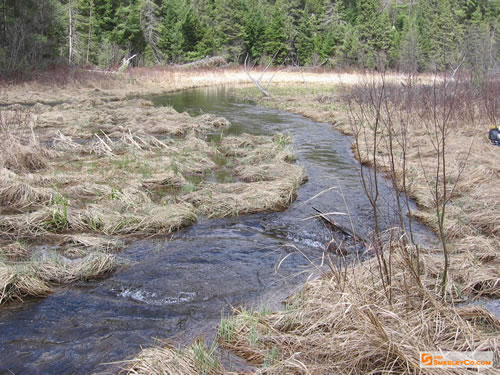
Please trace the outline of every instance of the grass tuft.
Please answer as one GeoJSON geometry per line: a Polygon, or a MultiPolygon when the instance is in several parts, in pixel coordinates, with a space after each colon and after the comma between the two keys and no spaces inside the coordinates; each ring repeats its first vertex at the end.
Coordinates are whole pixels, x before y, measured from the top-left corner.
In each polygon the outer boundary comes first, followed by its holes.
{"type": "Polygon", "coordinates": [[[115,257],[111,255],[98,252],[94,252],[80,259],[72,260],[61,256],[56,253],[35,254],[30,261],[18,263],[7,262],[0,260],[0,304],[14,300],[22,300],[27,297],[43,297],[51,293],[53,286],[70,283],[79,280],[87,280],[99,278],[113,271],[118,266],[115,257]]]}
{"type": "Polygon", "coordinates": [[[218,360],[216,353],[217,346],[214,344],[209,347],[202,341],[198,340],[188,347],[183,349],[178,349],[166,342],[159,342],[163,345],[142,350],[137,357],[129,361],[126,369],[123,373],[130,375],[163,375],[167,374],[190,375],[220,375],[227,374],[218,360]]]}

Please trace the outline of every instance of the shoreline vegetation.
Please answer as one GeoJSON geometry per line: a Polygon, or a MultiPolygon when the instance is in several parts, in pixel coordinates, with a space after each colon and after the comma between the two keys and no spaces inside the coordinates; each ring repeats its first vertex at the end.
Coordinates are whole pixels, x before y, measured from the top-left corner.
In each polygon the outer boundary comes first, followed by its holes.
{"type": "Polygon", "coordinates": [[[43,297],[50,293],[55,286],[75,281],[99,278],[116,269],[122,262],[117,251],[123,247],[128,239],[139,236],[166,235],[196,222],[198,216],[222,217],[266,211],[284,210],[295,198],[296,190],[307,178],[302,167],[296,164],[289,137],[278,135],[272,137],[247,135],[214,137],[231,126],[226,119],[206,114],[194,117],[167,107],[154,107],[149,100],[125,97],[131,93],[122,89],[122,96],[113,95],[102,88],[83,89],[76,86],[61,88],[60,96],[50,94],[60,90],[36,91],[45,86],[36,86],[33,90],[24,86],[15,92],[15,99],[3,94],[0,121],[1,143],[0,168],[0,304],[32,296],[43,297]]]}
{"type": "MultiPolygon", "coordinates": [[[[433,128],[424,124],[434,115],[440,119],[429,121],[434,126],[442,117],[439,90],[447,82],[418,84],[404,80],[395,85],[380,74],[377,83],[369,76],[357,85],[332,87],[314,84],[295,86],[279,83],[270,87],[271,96],[257,100],[257,104],[297,113],[317,121],[333,124],[334,128],[353,139],[353,153],[363,166],[376,167],[401,191],[406,192],[417,204],[418,209],[411,212],[411,216],[425,223],[438,234],[440,230],[436,209],[435,191],[429,187],[429,176],[436,176],[436,157],[446,157],[448,191],[449,197],[443,231],[449,258],[448,279],[443,293],[441,282],[444,264],[442,247],[418,249],[404,236],[384,243],[382,250],[374,246],[373,251],[388,254],[389,258],[377,255],[373,259],[349,266],[331,262],[331,273],[306,285],[302,291],[288,299],[284,311],[263,315],[258,312],[238,310],[219,326],[219,344],[240,354],[268,374],[291,373],[374,373],[379,372],[420,373],[419,352],[430,350],[492,351],[498,367],[500,320],[488,310],[468,302],[484,298],[500,299],[500,203],[499,199],[500,153],[487,139],[487,129],[497,120],[499,81],[494,79],[481,88],[472,88],[464,81],[453,93],[454,107],[449,106],[446,114],[449,125],[446,141],[450,145],[445,154],[437,155],[431,135],[433,128]],[[426,90],[432,93],[432,100],[440,104],[434,108],[424,105],[426,90]],[[377,96],[384,97],[378,111],[374,111],[377,96]],[[389,270],[381,270],[381,261],[387,261],[389,270]],[[374,134],[379,138],[379,147],[373,147],[374,134]],[[414,264],[419,251],[419,263],[414,264]],[[403,131],[411,136],[402,137],[403,131]]],[[[235,95],[241,98],[255,97],[259,92],[256,88],[235,89],[235,95]]],[[[424,373],[463,373],[458,369],[440,369],[424,373]]]]}
{"type": "MultiPolygon", "coordinates": [[[[30,83],[1,89],[2,130],[12,136],[2,138],[2,149],[12,149],[1,160],[4,185],[0,189],[3,208],[12,203],[11,211],[2,212],[1,230],[10,240],[1,246],[5,261],[0,262],[3,285],[15,285],[2,301],[26,295],[26,286],[36,285],[38,295],[46,295],[53,284],[96,277],[116,264],[115,248],[120,246],[117,235],[160,230],[166,233],[193,222],[200,213],[211,218],[268,209],[284,209],[291,202],[295,189],[306,179],[303,170],[296,165],[284,137],[223,137],[221,142],[213,145],[203,137],[212,130],[229,126],[224,120],[208,115],[192,118],[132,97],[194,87],[249,82],[244,72],[235,70],[195,71],[135,70],[116,79],[85,73],[66,80],[58,90],[47,90],[47,83],[30,83]],[[45,238],[48,232],[64,250],[37,258],[33,267],[31,251],[23,237],[45,238]],[[245,204],[249,184],[254,184],[273,205],[256,208],[245,204]],[[214,170],[229,168],[233,183],[214,182],[214,170]],[[158,209],[158,220],[145,221],[144,205],[158,209]],[[168,190],[170,201],[159,208],[156,200],[168,190]],[[135,181],[130,192],[118,182],[130,178],[135,181]],[[108,223],[124,217],[128,220],[118,228],[108,223]],[[229,197],[240,209],[229,209],[224,203],[229,197]],[[79,184],[74,175],[96,184],[79,184]],[[222,155],[225,161],[221,166],[214,155],[222,155]],[[274,165],[262,174],[262,164],[274,165]],[[163,221],[175,211],[175,221],[163,221]],[[173,162],[173,154],[185,158],[173,162]],[[84,206],[75,206],[77,196],[84,206]],[[158,166],[169,164],[168,172],[158,166]],[[171,115],[171,125],[163,125],[171,115]],[[279,169],[283,173],[270,180],[279,169]],[[213,183],[219,183],[215,196],[213,183]]],[[[288,298],[282,312],[237,310],[220,322],[215,343],[209,346],[200,341],[181,349],[169,345],[143,349],[137,357],[122,364],[124,374],[229,374],[217,357],[218,347],[230,350],[256,367],[255,373],[278,374],[387,373],[420,373],[419,351],[450,350],[493,351],[498,364],[500,320],[485,308],[467,303],[480,297],[500,298],[499,188],[494,185],[500,176],[500,156],[486,141],[488,121],[477,106],[470,117],[459,114],[453,120],[474,119],[454,127],[449,157],[459,166],[460,147],[466,148],[475,137],[463,175],[457,182],[447,215],[446,239],[450,249],[450,268],[444,298],[440,283],[443,267],[442,249],[417,249],[402,237],[386,243],[378,250],[390,256],[389,269],[382,276],[378,257],[355,265],[329,260],[331,272],[305,285],[302,291],[288,298]],[[415,251],[420,251],[417,269],[413,263],[415,251]]],[[[380,80],[378,75],[307,72],[278,72],[270,88],[271,98],[259,99],[258,103],[294,112],[328,123],[348,135],[361,127],[352,99],[357,89],[369,83],[402,85],[406,76],[396,74],[380,80]]],[[[420,207],[413,215],[439,231],[428,189],[419,170],[423,164],[430,173],[434,164],[428,162],[433,154],[416,117],[411,129],[418,153],[408,146],[408,192],[420,207]]],[[[371,129],[364,128],[363,137],[355,137],[354,152],[363,165],[374,165],[365,152],[370,149],[371,129]]],[[[381,146],[377,169],[388,174],[388,155],[381,146]]],[[[258,97],[255,87],[235,90],[240,97],[258,97]]],[[[421,75],[419,85],[432,85],[433,76],[421,75]]],[[[468,373],[459,369],[425,371],[429,373],[468,373]]]]}

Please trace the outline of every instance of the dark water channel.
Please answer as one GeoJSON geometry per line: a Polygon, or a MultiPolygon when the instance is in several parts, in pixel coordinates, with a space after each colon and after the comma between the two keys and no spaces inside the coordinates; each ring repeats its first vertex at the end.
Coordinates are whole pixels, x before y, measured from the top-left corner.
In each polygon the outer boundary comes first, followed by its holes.
{"type": "MultiPolygon", "coordinates": [[[[154,338],[170,338],[178,342],[186,342],[196,336],[213,330],[222,313],[229,313],[231,305],[267,303],[279,309],[279,301],[300,285],[312,271],[311,261],[317,261],[321,256],[324,243],[328,241],[329,234],[318,220],[304,220],[314,214],[311,205],[325,212],[346,212],[346,202],[356,231],[365,235],[372,229],[371,213],[359,180],[359,168],[350,151],[350,139],[333,130],[330,125],[315,122],[297,115],[237,101],[229,95],[229,88],[218,87],[179,92],[168,96],[153,98],[156,105],[169,104],[180,110],[212,113],[228,118],[233,124],[228,133],[274,134],[278,132],[291,134],[299,162],[305,167],[310,180],[299,190],[297,201],[285,212],[251,215],[228,219],[204,220],[170,238],[135,241],[119,255],[131,263],[105,280],[62,288],[48,298],[0,308],[0,374],[85,374],[108,371],[109,367],[101,364],[121,360],[138,352],[141,346],[151,345],[154,338]],[[320,192],[332,188],[311,202],[304,203],[320,192]]],[[[382,198],[388,203],[384,215],[387,227],[392,221],[393,192],[384,185],[381,190],[382,198]]],[[[434,236],[424,227],[417,224],[415,229],[421,241],[430,241],[434,236]]],[[[350,227],[349,215],[336,215],[336,221],[350,227]]]]}

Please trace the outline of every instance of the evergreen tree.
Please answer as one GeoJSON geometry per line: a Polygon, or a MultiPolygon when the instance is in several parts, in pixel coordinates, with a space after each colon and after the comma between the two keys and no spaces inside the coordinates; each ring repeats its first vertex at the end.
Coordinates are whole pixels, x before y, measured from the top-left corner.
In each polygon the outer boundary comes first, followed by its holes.
{"type": "Polygon", "coordinates": [[[314,17],[309,15],[305,11],[300,22],[296,40],[294,44],[296,48],[297,53],[298,65],[307,65],[311,63],[312,58],[315,51],[315,38],[314,17]]]}
{"type": "Polygon", "coordinates": [[[111,34],[111,40],[124,49],[131,55],[141,53],[143,52],[146,45],[140,22],[140,9],[137,0],[131,0],[127,6],[122,5],[118,7],[115,17],[116,25],[111,34]]]}
{"type": "Polygon", "coordinates": [[[331,4],[330,0],[326,0],[326,6],[324,7],[325,11],[320,20],[320,33],[318,34],[323,35],[320,55],[324,58],[339,54],[344,41],[346,30],[346,16],[342,1],[337,1],[331,4]]]}
{"type": "Polygon", "coordinates": [[[432,51],[432,28],[435,16],[435,12],[433,9],[434,4],[431,4],[431,0],[419,0],[416,20],[417,30],[417,36],[419,55],[418,53],[419,61],[418,59],[419,70],[428,70],[430,63],[430,58],[432,51]]]}
{"type": "Polygon", "coordinates": [[[275,64],[278,65],[284,62],[290,50],[287,35],[285,31],[286,27],[286,17],[280,2],[277,2],[274,7],[271,17],[271,19],[268,23],[264,35],[264,52],[269,56],[275,56],[275,64]]]}
{"type": "Polygon", "coordinates": [[[379,18],[379,31],[380,29],[379,39],[376,44],[377,48],[377,52],[379,57],[379,63],[387,63],[390,67],[394,67],[396,65],[399,58],[400,40],[400,36],[394,25],[392,25],[387,11],[384,11],[379,18]]]}
{"type": "Polygon", "coordinates": [[[245,51],[244,42],[244,28],[245,6],[243,0],[215,0],[215,42],[218,50],[224,54],[228,61],[235,62],[241,62],[242,58],[244,58],[245,51]]]}
{"type": "Polygon", "coordinates": [[[420,61],[419,54],[419,48],[417,26],[417,22],[415,17],[411,17],[408,21],[404,28],[399,52],[399,61],[400,69],[406,72],[417,72],[419,66],[418,62],[420,61]]]}
{"type": "Polygon", "coordinates": [[[474,82],[481,83],[490,68],[494,67],[495,62],[495,58],[493,54],[494,45],[490,36],[490,28],[488,22],[485,21],[481,7],[477,2],[476,7],[470,16],[470,19],[465,20],[465,35],[462,48],[465,52],[465,65],[472,72],[474,82]]]}
{"type": "Polygon", "coordinates": [[[365,68],[374,68],[377,64],[377,53],[382,42],[383,31],[381,28],[380,16],[378,10],[378,5],[376,0],[359,0],[359,11],[357,19],[357,28],[359,40],[358,60],[365,68]]]}
{"type": "Polygon", "coordinates": [[[420,0],[416,2],[369,0],[22,0],[1,0],[0,5],[0,68],[3,72],[20,70],[59,57],[65,57],[70,64],[99,64],[106,67],[118,64],[123,57],[137,53],[142,59],[133,60],[149,65],[190,61],[210,55],[222,54],[231,62],[242,62],[247,53],[254,62],[276,55],[275,64],[296,63],[302,65],[315,64],[327,58],[345,64],[374,69],[383,63],[393,68],[415,71],[454,69],[461,62],[480,80],[491,67],[498,65],[500,50],[498,43],[500,26],[498,1],[484,0],[420,0]]]}
{"type": "Polygon", "coordinates": [[[459,29],[456,26],[450,0],[439,0],[439,10],[433,20],[431,32],[431,38],[430,42],[431,48],[431,52],[429,57],[436,69],[440,70],[452,68],[452,66],[458,63],[459,57],[459,53],[458,46],[461,41],[459,29]]]}
{"type": "Polygon", "coordinates": [[[247,7],[244,19],[244,23],[243,36],[245,47],[251,59],[260,59],[260,58],[264,52],[264,35],[266,28],[266,21],[259,3],[253,0],[247,1],[247,7]]]}
{"type": "Polygon", "coordinates": [[[98,37],[96,33],[98,26],[94,4],[94,0],[79,0],[76,6],[77,10],[76,24],[76,31],[79,35],[79,49],[81,50],[79,62],[84,64],[95,63],[97,62],[97,53],[98,37]]]}
{"type": "Polygon", "coordinates": [[[49,61],[59,55],[68,55],[67,43],[68,31],[68,3],[63,4],[55,0],[27,0],[23,1],[13,0],[3,0],[3,12],[0,43],[0,72],[9,73],[18,72],[33,66],[39,67],[45,61],[49,61]]]}
{"type": "Polygon", "coordinates": [[[358,62],[359,51],[360,45],[360,41],[358,35],[358,29],[352,25],[348,24],[346,28],[345,36],[344,41],[340,49],[342,56],[342,63],[345,65],[356,65],[358,62]]]}
{"type": "Polygon", "coordinates": [[[168,62],[181,62],[183,57],[183,51],[184,39],[182,29],[183,25],[182,20],[182,16],[185,11],[184,9],[186,5],[184,0],[163,0],[160,15],[161,13],[162,20],[159,29],[159,37],[158,46],[168,62]]]}
{"type": "Polygon", "coordinates": [[[202,58],[208,56],[217,54],[217,47],[214,27],[206,26],[205,25],[203,35],[201,41],[197,44],[195,53],[194,51],[192,55],[196,54],[197,58],[202,58]]]}
{"type": "Polygon", "coordinates": [[[182,16],[181,23],[181,29],[183,36],[183,50],[186,54],[190,55],[192,60],[196,59],[204,56],[197,56],[197,54],[192,52],[196,51],[198,44],[202,39],[203,35],[203,30],[199,18],[190,5],[186,5],[185,10],[182,16]]]}
{"type": "Polygon", "coordinates": [[[118,9],[118,3],[114,0],[94,0],[94,6],[96,17],[96,22],[99,29],[98,34],[103,38],[109,37],[109,35],[104,35],[107,33],[111,33],[116,26],[115,17],[116,10],[118,9]]]}

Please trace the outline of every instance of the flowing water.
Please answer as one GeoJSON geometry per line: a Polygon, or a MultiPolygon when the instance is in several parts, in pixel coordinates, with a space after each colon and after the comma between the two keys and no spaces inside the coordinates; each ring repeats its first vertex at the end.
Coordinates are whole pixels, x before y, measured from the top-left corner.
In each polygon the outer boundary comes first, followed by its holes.
{"type": "MultiPolygon", "coordinates": [[[[371,210],[360,183],[358,163],[353,158],[350,147],[351,139],[333,130],[330,125],[315,122],[300,116],[239,101],[231,97],[229,88],[215,87],[178,92],[167,96],[150,98],[157,105],[172,105],[176,110],[211,113],[225,117],[233,123],[228,133],[274,134],[279,132],[290,134],[300,164],[305,166],[309,181],[299,189],[297,200],[285,212],[248,215],[230,219],[201,220],[194,226],[181,231],[171,238],[135,241],[120,254],[129,264],[103,281],[76,284],[62,288],[48,298],[10,305],[0,308],[0,374],[85,374],[103,371],[109,367],[101,364],[122,360],[135,354],[143,347],[153,344],[153,338],[168,338],[184,343],[196,336],[212,332],[222,314],[230,313],[231,306],[266,304],[278,309],[284,297],[300,286],[314,270],[311,263],[320,258],[330,234],[317,219],[306,219],[313,215],[312,205],[326,212],[337,212],[335,220],[347,228],[353,226],[360,235],[367,235],[372,228],[371,210]],[[307,201],[322,191],[327,191],[313,200],[307,201]]],[[[381,211],[386,228],[394,222],[394,192],[382,183],[381,197],[386,208],[381,211]]],[[[421,242],[433,241],[433,236],[424,226],[416,224],[414,229],[421,242]]]]}

